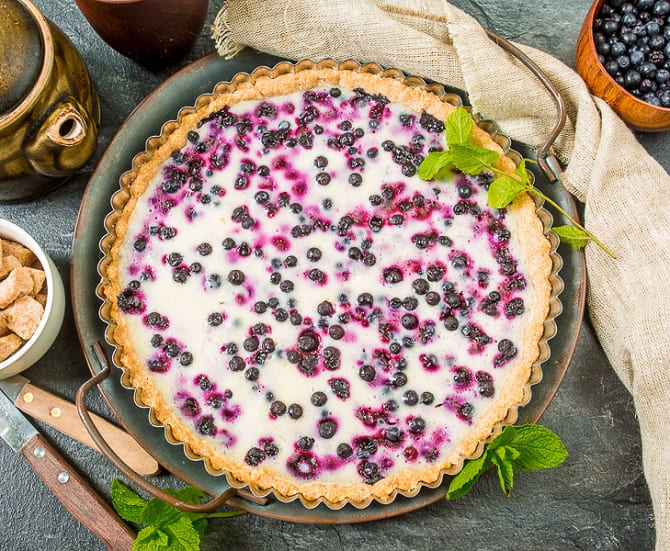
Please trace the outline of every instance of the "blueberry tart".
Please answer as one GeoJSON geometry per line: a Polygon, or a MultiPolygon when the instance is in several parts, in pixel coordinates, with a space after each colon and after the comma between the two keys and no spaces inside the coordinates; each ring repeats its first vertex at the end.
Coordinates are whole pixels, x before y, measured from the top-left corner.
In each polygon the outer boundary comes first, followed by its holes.
{"type": "MultiPolygon", "coordinates": [[[[417,168],[427,153],[445,148],[444,121],[454,107],[436,88],[379,67],[327,61],[262,69],[221,85],[163,128],[124,176],[107,224],[100,290],[109,341],[116,346],[115,360],[124,370],[124,383],[137,389],[136,397],[191,455],[203,458],[211,473],[226,475],[231,483],[287,500],[299,498],[310,507],[322,502],[334,507],[392,501],[396,494],[413,495],[424,485],[438,485],[445,473],[455,473],[526,400],[546,335],[544,328],[552,296],[552,249],[532,199],[524,194],[505,210],[490,209],[486,200],[490,175],[442,174],[439,181],[426,182],[417,177],[417,168]]],[[[473,140],[500,153],[498,169],[511,172],[516,166],[488,133],[476,126],[473,140]]]]}

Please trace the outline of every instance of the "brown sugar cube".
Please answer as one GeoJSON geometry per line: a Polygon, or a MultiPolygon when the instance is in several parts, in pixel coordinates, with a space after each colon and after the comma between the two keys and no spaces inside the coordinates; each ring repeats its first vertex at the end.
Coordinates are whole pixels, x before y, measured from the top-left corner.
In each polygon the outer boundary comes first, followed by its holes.
{"type": "Polygon", "coordinates": [[[45,281],[46,277],[44,271],[38,269],[26,267],[30,275],[33,280],[34,286],[33,291],[29,294],[34,297],[41,291],[45,281]]]}
{"type": "Polygon", "coordinates": [[[15,301],[12,305],[5,309],[3,313],[9,328],[23,339],[28,340],[35,332],[41,320],[44,310],[42,306],[34,298],[27,296],[23,296],[15,301]]]}
{"type": "Polygon", "coordinates": [[[10,255],[0,258],[0,280],[5,279],[13,269],[21,267],[21,262],[15,257],[10,255]]]}
{"type": "Polygon", "coordinates": [[[4,240],[3,243],[3,255],[6,256],[11,255],[16,257],[20,261],[23,266],[31,266],[37,257],[35,255],[31,250],[18,243],[12,241],[4,240]]]}
{"type": "Polygon", "coordinates": [[[3,314],[0,311],[0,337],[6,335],[11,332],[10,331],[8,327],[5,319],[3,314]]]}
{"type": "Polygon", "coordinates": [[[40,303],[44,309],[45,307],[46,309],[47,296],[47,292],[45,291],[46,292],[41,292],[39,293],[34,297],[36,301],[40,303]]]}
{"type": "Polygon", "coordinates": [[[26,268],[15,268],[6,279],[0,283],[0,309],[5,308],[19,298],[30,294],[34,288],[33,280],[26,268]]]}
{"type": "Polygon", "coordinates": [[[5,336],[0,337],[0,362],[3,361],[13,354],[22,346],[23,342],[21,338],[14,334],[11,333],[5,336]]]}

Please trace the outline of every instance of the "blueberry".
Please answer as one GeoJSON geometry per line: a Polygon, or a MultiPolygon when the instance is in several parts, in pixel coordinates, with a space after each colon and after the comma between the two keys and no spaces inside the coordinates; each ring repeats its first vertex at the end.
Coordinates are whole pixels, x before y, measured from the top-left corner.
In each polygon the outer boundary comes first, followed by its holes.
{"type": "Polygon", "coordinates": [[[299,404],[291,404],[288,408],[288,416],[292,419],[300,419],[301,416],[302,418],[302,406],[299,404]]]}
{"type": "Polygon", "coordinates": [[[344,399],[348,398],[350,394],[350,390],[349,383],[345,379],[338,378],[329,380],[329,384],[332,390],[338,398],[344,399]]]}
{"type": "Polygon", "coordinates": [[[213,326],[213,327],[221,325],[223,322],[223,318],[222,314],[218,312],[214,312],[208,316],[207,321],[208,325],[213,326]]]}
{"type": "Polygon", "coordinates": [[[395,284],[401,282],[403,279],[403,273],[399,268],[395,267],[392,267],[383,269],[383,277],[386,282],[390,284],[395,284]]]}
{"type": "Polygon", "coordinates": [[[419,398],[418,394],[414,391],[413,390],[409,390],[404,393],[402,398],[404,403],[407,405],[412,406],[417,404],[419,399],[419,398]]]}
{"type": "Polygon", "coordinates": [[[408,297],[404,299],[402,304],[405,309],[410,311],[415,310],[418,306],[419,302],[418,301],[415,297],[408,297]]]}
{"type": "Polygon", "coordinates": [[[356,445],[355,453],[357,458],[362,459],[366,459],[370,457],[376,453],[378,448],[376,440],[373,438],[364,437],[357,440],[356,445]]]}
{"type": "Polygon", "coordinates": [[[280,283],[279,287],[282,292],[288,293],[292,292],[294,288],[294,284],[292,281],[288,280],[284,280],[280,283]]]}
{"type": "Polygon", "coordinates": [[[437,292],[431,291],[432,292],[428,292],[425,296],[426,303],[431,306],[434,306],[440,303],[441,298],[439,294],[437,292]]]}
{"type": "Polygon", "coordinates": [[[410,432],[414,434],[418,434],[424,431],[426,425],[424,420],[420,417],[415,417],[410,420],[409,425],[410,432]]]}
{"type": "Polygon", "coordinates": [[[429,405],[433,403],[434,399],[434,395],[430,392],[426,391],[421,393],[420,399],[421,403],[425,405],[429,405]]]}
{"type": "Polygon", "coordinates": [[[318,432],[321,437],[325,439],[330,439],[336,434],[337,430],[337,424],[331,419],[324,419],[319,422],[318,428],[318,432]]]}
{"type": "Polygon", "coordinates": [[[472,187],[466,184],[462,184],[458,186],[458,193],[459,197],[465,199],[469,198],[472,194],[472,187]]]}
{"type": "Polygon", "coordinates": [[[308,277],[310,280],[318,283],[323,281],[325,276],[325,274],[319,269],[314,268],[316,269],[309,270],[308,277]]]}
{"type": "Polygon", "coordinates": [[[287,410],[287,408],[284,402],[276,400],[271,403],[270,407],[270,411],[273,415],[277,417],[281,416],[285,414],[287,410]]]}
{"type": "Polygon", "coordinates": [[[327,401],[327,395],[323,392],[319,391],[312,393],[310,400],[313,405],[319,407],[324,406],[327,401]]]}
{"type": "Polygon", "coordinates": [[[328,330],[329,334],[329,336],[335,340],[339,340],[344,337],[345,332],[343,328],[339,325],[331,325],[328,330]]]}
{"type": "Polygon", "coordinates": [[[238,356],[233,356],[229,362],[229,368],[233,371],[241,371],[245,368],[245,363],[242,357],[238,356]]]}
{"type": "Polygon", "coordinates": [[[306,255],[307,259],[313,262],[316,262],[321,259],[322,255],[322,253],[320,249],[316,247],[312,247],[307,250],[306,255]]]}
{"type": "Polygon", "coordinates": [[[318,347],[318,338],[315,333],[309,331],[305,331],[298,337],[297,344],[299,349],[304,352],[311,352],[315,351],[318,347]]]}
{"type": "Polygon", "coordinates": [[[422,278],[418,278],[412,282],[412,287],[415,292],[419,295],[423,295],[427,293],[430,287],[428,281],[422,278]]]}
{"type": "Polygon", "coordinates": [[[286,321],[289,317],[288,313],[285,309],[281,308],[277,308],[274,312],[273,314],[276,320],[282,322],[286,321]]]}
{"type": "Polygon", "coordinates": [[[605,68],[608,73],[613,76],[615,76],[619,71],[619,66],[617,62],[613,60],[610,60],[605,64],[605,68]]]}
{"type": "Polygon", "coordinates": [[[260,344],[259,340],[256,336],[252,336],[247,338],[246,338],[243,343],[243,347],[245,351],[250,352],[252,352],[258,349],[260,344]]]}
{"type": "Polygon", "coordinates": [[[507,316],[512,317],[520,315],[524,313],[525,307],[522,299],[516,298],[511,300],[506,304],[505,308],[505,312],[507,316]]]}
{"type": "Polygon", "coordinates": [[[376,371],[374,367],[370,365],[365,364],[359,368],[359,377],[363,380],[367,382],[373,381],[376,375],[376,371]]]}
{"type": "Polygon", "coordinates": [[[353,451],[352,447],[348,444],[346,443],[342,443],[337,446],[336,453],[338,457],[345,459],[352,456],[353,452],[353,451]]]}
{"type": "Polygon", "coordinates": [[[235,269],[230,271],[228,275],[227,280],[233,285],[237,286],[242,284],[245,280],[245,276],[243,272],[239,270],[235,269]]]}
{"type": "Polygon", "coordinates": [[[297,443],[296,443],[298,448],[304,451],[306,451],[310,450],[313,446],[315,441],[314,438],[309,437],[307,436],[303,436],[298,439],[297,443]]]}
{"type": "Polygon", "coordinates": [[[322,356],[323,356],[324,365],[327,369],[331,370],[335,370],[339,368],[341,364],[341,355],[340,351],[336,348],[332,346],[327,346],[329,347],[324,348],[322,356]]]}
{"type": "Polygon", "coordinates": [[[638,88],[641,82],[642,78],[640,73],[634,70],[626,72],[625,79],[625,87],[629,90],[638,88]]]}
{"type": "Polygon", "coordinates": [[[373,484],[379,481],[382,477],[380,474],[380,470],[379,465],[373,462],[364,461],[358,466],[358,471],[361,476],[367,484],[373,484]]]}
{"type": "Polygon", "coordinates": [[[406,329],[410,330],[414,329],[418,326],[418,322],[417,318],[414,314],[409,313],[402,315],[401,322],[402,326],[406,329]]]}
{"type": "Polygon", "coordinates": [[[258,368],[254,367],[251,367],[246,370],[244,374],[246,379],[250,381],[255,381],[259,378],[260,372],[258,368]]]}
{"type": "Polygon", "coordinates": [[[659,0],[654,3],[652,10],[652,13],[657,16],[664,17],[670,13],[670,2],[663,0],[659,0]]]}

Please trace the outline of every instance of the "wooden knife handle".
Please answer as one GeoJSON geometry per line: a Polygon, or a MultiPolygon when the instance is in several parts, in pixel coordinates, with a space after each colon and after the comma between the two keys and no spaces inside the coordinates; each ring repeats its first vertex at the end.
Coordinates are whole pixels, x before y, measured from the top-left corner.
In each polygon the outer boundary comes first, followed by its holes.
{"type": "Polygon", "coordinates": [[[110,551],[131,551],[136,536],[117,514],[95,491],[63,458],[46,440],[42,435],[37,434],[26,443],[20,451],[21,454],[69,512],[104,543],[110,551]]]}
{"type": "MultiPolygon", "coordinates": [[[[15,401],[15,405],[24,412],[95,450],[100,451],[84,426],[73,403],[52,394],[30,384],[25,384],[15,401]]],[[[92,414],[95,424],[105,439],[122,459],[136,472],[142,476],[152,476],[157,474],[161,468],[158,462],[141,447],[127,432],[99,416],[92,414]]]]}

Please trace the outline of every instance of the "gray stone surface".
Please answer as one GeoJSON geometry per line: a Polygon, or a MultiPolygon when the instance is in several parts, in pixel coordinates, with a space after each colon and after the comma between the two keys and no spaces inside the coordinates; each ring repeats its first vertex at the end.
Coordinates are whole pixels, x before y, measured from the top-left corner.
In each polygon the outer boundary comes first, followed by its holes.
{"type": "MultiPolygon", "coordinates": [[[[577,348],[565,380],[541,422],[561,435],[571,454],[563,467],[551,471],[518,474],[511,499],[500,493],[494,473],[485,475],[470,494],[457,502],[441,502],[404,516],[375,523],[335,526],[298,525],[249,515],[211,522],[201,549],[205,550],[226,549],[453,549],[653,549],[654,527],[651,505],[642,470],[639,433],[632,399],[617,379],[586,320],[582,328],[577,348]]],[[[205,30],[199,38],[193,51],[184,59],[159,71],[147,71],[116,53],[97,37],[71,0],[36,0],[37,6],[71,38],[87,64],[101,95],[103,120],[97,156],[73,179],[46,197],[32,203],[0,207],[0,216],[14,221],[33,234],[53,258],[68,287],[72,237],[78,206],[89,175],[117,127],[140,101],[175,70],[213,49],[205,30]]],[[[62,508],[27,465],[3,443],[0,448],[0,550],[101,550],[105,547],[62,508]]],[[[453,2],[502,35],[545,50],[574,67],[574,48],[581,23],[589,8],[589,0],[537,1],[460,0],[453,2]]],[[[69,304],[63,329],[52,350],[26,374],[41,386],[70,399],[88,374],[79,346],[69,304]]],[[[100,455],[36,422],[41,431],[105,497],[116,472],[100,455]]],[[[667,134],[639,136],[643,144],[668,170],[670,162],[667,134]]],[[[102,399],[91,397],[92,409],[109,416],[102,399]]],[[[177,480],[168,475],[158,477],[162,485],[173,485],[177,480]]],[[[222,0],[212,0],[210,22],[222,0]]]]}

